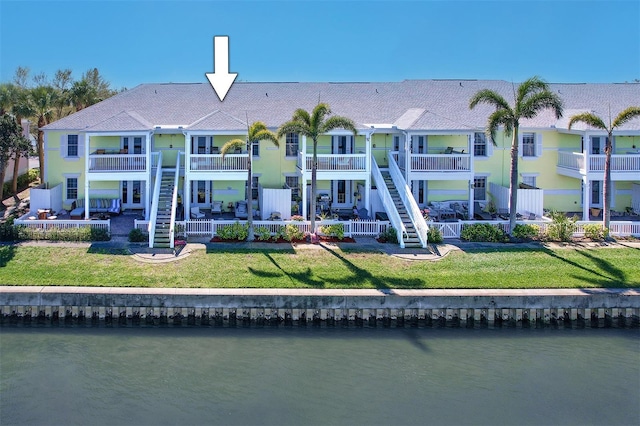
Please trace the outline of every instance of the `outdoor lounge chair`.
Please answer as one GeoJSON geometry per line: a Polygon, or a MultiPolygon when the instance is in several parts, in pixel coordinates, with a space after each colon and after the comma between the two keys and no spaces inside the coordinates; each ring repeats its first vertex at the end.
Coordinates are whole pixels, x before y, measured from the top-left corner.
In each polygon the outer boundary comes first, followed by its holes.
{"type": "Polygon", "coordinates": [[[478,201],[474,202],[474,216],[475,218],[479,218],[481,220],[492,220],[492,216],[490,213],[484,212],[482,208],[479,203],[478,201]]]}
{"type": "Polygon", "coordinates": [[[121,200],[119,199],[112,199],[111,204],[107,211],[110,214],[119,215],[121,212],[121,200]]]}
{"type": "Polygon", "coordinates": [[[192,207],[190,210],[190,215],[192,219],[203,219],[205,218],[205,214],[201,212],[200,211],[199,207],[192,207]]]}
{"type": "Polygon", "coordinates": [[[222,214],[222,208],[223,202],[221,201],[213,201],[211,211],[212,214],[217,213],[219,213],[221,216],[222,214]]]}
{"type": "Polygon", "coordinates": [[[360,208],[358,211],[358,219],[363,220],[368,220],[369,218],[368,214],[368,210],[365,208],[360,208]]]}
{"type": "Polygon", "coordinates": [[[237,203],[236,201],[235,212],[235,217],[239,219],[247,219],[248,217],[247,202],[245,201],[238,201],[237,203]]]}

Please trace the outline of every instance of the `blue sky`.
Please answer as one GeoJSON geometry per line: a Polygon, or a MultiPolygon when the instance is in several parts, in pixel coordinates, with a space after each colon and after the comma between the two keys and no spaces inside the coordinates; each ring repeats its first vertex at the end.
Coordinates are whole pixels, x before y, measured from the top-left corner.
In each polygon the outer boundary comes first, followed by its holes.
{"type": "Polygon", "coordinates": [[[0,82],[10,81],[17,66],[28,66],[33,73],[43,72],[52,77],[57,69],[71,68],[76,79],[89,68],[97,67],[114,88],[130,87],[149,82],[207,82],[204,73],[213,71],[213,36],[229,35],[230,68],[242,81],[398,81],[406,79],[500,79],[517,82],[536,74],[551,82],[622,82],[640,79],[640,0],[524,1],[511,0],[493,1],[231,1],[62,1],[0,0],[0,82]]]}

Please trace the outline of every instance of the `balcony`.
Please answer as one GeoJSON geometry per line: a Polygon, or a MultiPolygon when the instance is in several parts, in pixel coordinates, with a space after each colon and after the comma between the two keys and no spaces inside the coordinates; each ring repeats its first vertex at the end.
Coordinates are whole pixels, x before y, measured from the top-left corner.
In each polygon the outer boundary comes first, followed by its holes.
{"type": "MultiPolygon", "coordinates": [[[[571,176],[579,174],[582,175],[590,173],[603,173],[606,155],[587,155],[581,152],[574,152],[558,151],[558,158],[557,167],[559,173],[571,176]]],[[[640,154],[632,153],[634,154],[611,154],[611,168],[612,178],[617,178],[617,180],[630,180],[637,179],[638,173],[640,173],[640,154]]]]}
{"type": "Polygon", "coordinates": [[[471,170],[471,163],[470,154],[463,154],[459,153],[457,154],[410,154],[410,160],[411,172],[467,172],[471,170]]]}
{"type": "MultiPolygon", "coordinates": [[[[331,172],[335,171],[344,172],[362,172],[366,171],[366,154],[318,154],[317,157],[318,161],[317,168],[317,172],[331,172]]],[[[313,164],[313,155],[299,152],[298,157],[297,167],[304,172],[310,172],[313,164]]]]}
{"type": "Polygon", "coordinates": [[[229,172],[248,171],[248,153],[242,154],[227,154],[223,159],[221,154],[191,154],[189,161],[190,163],[190,170],[197,172],[229,172]]]}
{"type": "Polygon", "coordinates": [[[147,170],[147,155],[145,154],[108,153],[101,153],[99,149],[96,153],[89,155],[89,172],[92,173],[129,172],[143,172],[147,170]]]}

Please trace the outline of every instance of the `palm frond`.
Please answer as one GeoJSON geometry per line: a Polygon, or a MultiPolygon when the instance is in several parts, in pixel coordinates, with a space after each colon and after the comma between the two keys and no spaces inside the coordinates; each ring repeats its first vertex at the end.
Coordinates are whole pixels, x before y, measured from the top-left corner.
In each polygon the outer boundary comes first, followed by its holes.
{"type": "Polygon", "coordinates": [[[249,140],[256,141],[261,141],[266,140],[271,142],[277,147],[279,147],[279,141],[277,135],[270,131],[266,129],[263,129],[251,135],[251,139],[249,140]]]}
{"type": "Polygon", "coordinates": [[[568,124],[568,129],[571,130],[572,126],[576,123],[581,122],[586,124],[594,128],[602,129],[603,130],[608,131],[607,127],[601,118],[596,115],[592,113],[581,113],[571,117],[568,124]]]}
{"type": "Polygon", "coordinates": [[[222,146],[221,150],[222,158],[224,158],[230,151],[234,151],[237,149],[242,149],[246,147],[248,143],[244,140],[238,139],[234,139],[227,142],[222,146]]]}
{"type": "Polygon", "coordinates": [[[338,116],[332,116],[327,119],[323,124],[320,130],[320,133],[326,133],[332,130],[340,128],[351,131],[355,135],[357,135],[357,130],[354,121],[346,117],[338,116]]]}
{"type": "Polygon", "coordinates": [[[295,110],[292,116],[292,120],[290,121],[299,121],[309,126],[311,125],[311,118],[309,114],[306,110],[300,108],[295,110]]]}
{"type": "Polygon", "coordinates": [[[310,127],[312,129],[319,129],[325,121],[325,117],[331,114],[331,111],[329,105],[325,103],[320,103],[314,108],[311,114],[310,127]]]}
{"type": "Polygon", "coordinates": [[[526,99],[534,94],[539,92],[548,91],[548,84],[538,76],[533,76],[522,83],[518,86],[516,102],[516,105],[524,103],[526,99]]]}
{"type": "Polygon", "coordinates": [[[534,118],[540,111],[548,108],[553,110],[556,118],[561,118],[563,111],[563,103],[559,96],[548,90],[544,90],[532,94],[525,99],[522,103],[518,104],[518,108],[517,115],[526,118],[534,118]]]}
{"type": "Polygon", "coordinates": [[[297,133],[308,137],[312,135],[310,135],[309,126],[305,123],[301,121],[293,121],[293,120],[285,123],[280,126],[277,132],[277,137],[280,138],[289,133],[297,133]]]}
{"type": "Polygon", "coordinates": [[[481,103],[487,104],[493,106],[497,109],[511,109],[508,103],[501,95],[496,92],[488,89],[484,89],[479,91],[470,99],[469,108],[472,109],[476,106],[481,103]]]}
{"type": "Polygon", "coordinates": [[[640,107],[633,106],[626,109],[620,113],[618,115],[614,120],[612,124],[612,129],[619,127],[631,120],[635,118],[640,116],[640,107]]]}
{"type": "Polygon", "coordinates": [[[504,132],[508,137],[512,133],[514,125],[514,118],[512,110],[498,109],[491,114],[488,119],[486,133],[491,139],[494,145],[496,145],[495,138],[498,130],[500,126],[504,126],[504,132]]]}

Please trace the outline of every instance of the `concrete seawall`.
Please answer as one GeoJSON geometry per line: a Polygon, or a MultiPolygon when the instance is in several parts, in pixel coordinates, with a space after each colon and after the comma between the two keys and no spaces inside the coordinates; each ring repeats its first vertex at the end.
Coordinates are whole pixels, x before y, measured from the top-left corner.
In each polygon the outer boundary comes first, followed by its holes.
{"type": "Polygon", "coordinates": [[[56,287],[0,286],[0,317],[2,324],[38,321],[44,323],[63,321],[69,323],[91,321],[109,323],[115,321],[122,325],[148,324],[153,325],[172,323],[178,325],[233,325],[237,321],[248,323],[302,323],[311,322],[329,324],[335,322],[377,325],[379,320],[382,324],[444,325],[449,326],[503,325],[522,326],[552,324],[629,327],[637,327],[640,310],[640,289],[619,289],[451,290],[399,290],[243,289],[219,289],[56,287]]]}

